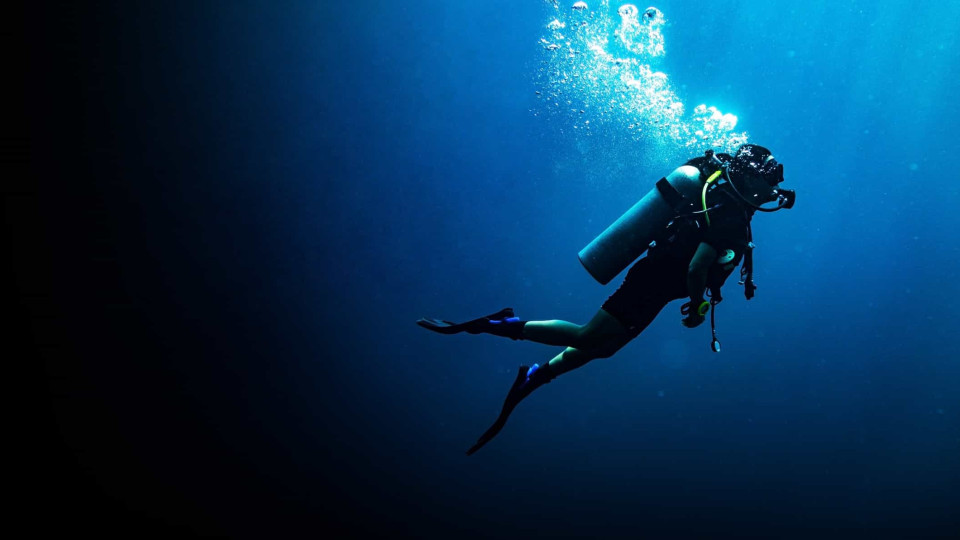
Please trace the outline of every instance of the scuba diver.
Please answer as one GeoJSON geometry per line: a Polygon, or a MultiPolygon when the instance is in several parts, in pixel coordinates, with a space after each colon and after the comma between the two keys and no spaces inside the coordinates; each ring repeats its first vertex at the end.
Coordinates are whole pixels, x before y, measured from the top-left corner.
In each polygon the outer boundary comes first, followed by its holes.
{"type": "Polygon", "coordinates": [[[419,319],[417,325],[441,334],[488,334],[556,346],[566,346],[565,350],[543,365],[521,366],[503,404],[499,418],[466,453],[472,455],[500,432],[514,408],[536,389],[559,376],[599,358],[608,358],[640,334],[669,302],[686,297],[690,300],[681,307],[682,324],[689,329],[701,325],[710,311],[713,330],[712,351],[720,352],[714,317],[716,304],[721,301],[720,288],[741,260],[741,280],[748,300],[754,296],[751,219],[756,211],[770,212],[794,206],[795,192],[778,187],[783,180],[783,167],[767,148],[751,144],[741,145],[734,155],[707,150],[704,156],[692,159],[657,182],[654,188],[579,253],[582,264],[596,280],[605,285],[644,252],[648,253],[631,267],[623,282],[585,326],[559,320],[525,321],[515,316],[512,307],[463,323],[434,319],[419,319]],[[776,207],[761,206],[776,201],[776,207]]]}

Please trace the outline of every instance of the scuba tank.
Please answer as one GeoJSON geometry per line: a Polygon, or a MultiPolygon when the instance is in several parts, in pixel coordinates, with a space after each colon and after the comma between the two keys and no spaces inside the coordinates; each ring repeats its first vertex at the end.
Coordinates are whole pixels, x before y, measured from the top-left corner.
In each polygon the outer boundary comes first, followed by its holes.
{"type": "Polygon", "coordinates": [[[703,184],[699,170],[690,166],[681,166],[668,176],[660,179],[653,188],[611,225],[579,252],[579,259],[587,271],[601,284],[607,284],[642,254],[661,233],[674,216],[676,208],[685,200],[694,199],[701,191],[703,184]]]}

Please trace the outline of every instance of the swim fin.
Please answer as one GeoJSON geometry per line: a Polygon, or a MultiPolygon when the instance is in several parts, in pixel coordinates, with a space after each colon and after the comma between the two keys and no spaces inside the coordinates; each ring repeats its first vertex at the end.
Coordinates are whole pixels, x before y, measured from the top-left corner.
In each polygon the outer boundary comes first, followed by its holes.
{"type": "Polygon", "coordinates": [[[423,318],[416,321],[419,326],[438,333],[450,335],[465,332],[472,334],[486,333],[515,339],[522,339],[522,330],[524,321],[515,316],[513,309],[508,307],[490,315],[462,323],[456,323],[444,320],[423,318]]]}
{"type": "Polygon", "coordinates": [[[471,448],[466,451],[466,455],[472,455],[496,436],[504,426],[511,413],[519,403],[537,388],[551,381],[554,377],[550,376],[548,363],[541,367],[535,363],[533,367],[520,366],[517,376],[505,400],[500,414],[496,420],[471,448]]]}

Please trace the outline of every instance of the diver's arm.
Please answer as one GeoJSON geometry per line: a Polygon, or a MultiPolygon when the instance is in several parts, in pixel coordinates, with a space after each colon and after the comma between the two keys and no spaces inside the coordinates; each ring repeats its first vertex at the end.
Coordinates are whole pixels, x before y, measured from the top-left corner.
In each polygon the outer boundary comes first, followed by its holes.
{"type": "Polygon", "coordinates": [[[701,242],[696,251],[688,266],[687,281],[688,294],[691,300],[691,305],[694,310],[704,301],[703,297],[706,286],[708,276],[711,265],[716,261],[718,254],[715,248],[705,242],[701,242]]]}

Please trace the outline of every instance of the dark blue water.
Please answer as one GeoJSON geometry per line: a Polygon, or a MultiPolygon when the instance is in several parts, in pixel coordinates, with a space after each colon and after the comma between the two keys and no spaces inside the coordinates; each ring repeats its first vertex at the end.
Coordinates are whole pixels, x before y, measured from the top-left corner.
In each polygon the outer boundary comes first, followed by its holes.
{"type": "Polygon", "coordinates": [[[433,537],[954,537],[960,533],[960,359],[955,343],[958,289],[956,134],[960,123],[957,3],[748,1],[708,8],[692,2],[664,1],[666,55],[655,61],[687,108],[704,102],[736,115],[751,141],[773,149],[799,199],[794,209],[754,218],[757,297],[747,303],[732,278],[717,314],[723,353],[710,353],[708,328],[683,329],[677,304],[668,306],[646,332],[617,354],[559,378],[522,403],[498,438],[471,458],[463,453],[492,421],[519,365],[549,360],[560,349],[484,336],[437,336],[413,324],[421,316],[468,319],[512,305],[523,318],[587,321],[620,281],[601,287],[580,267],[576,252],[675,166],[700,153],[629,135],[614,121],[583,130],[576,112],[545,113],[542,36],[554,10],[548,2],[178,3],[43,7],[31,14],[32,45],[28,73],[32,188],[8,200],[26,216],[10,228],[25,233],[17,288],[48,383],[41,404],[51,422],[38,500],[76,530],[244,536],[433,537]]]}

